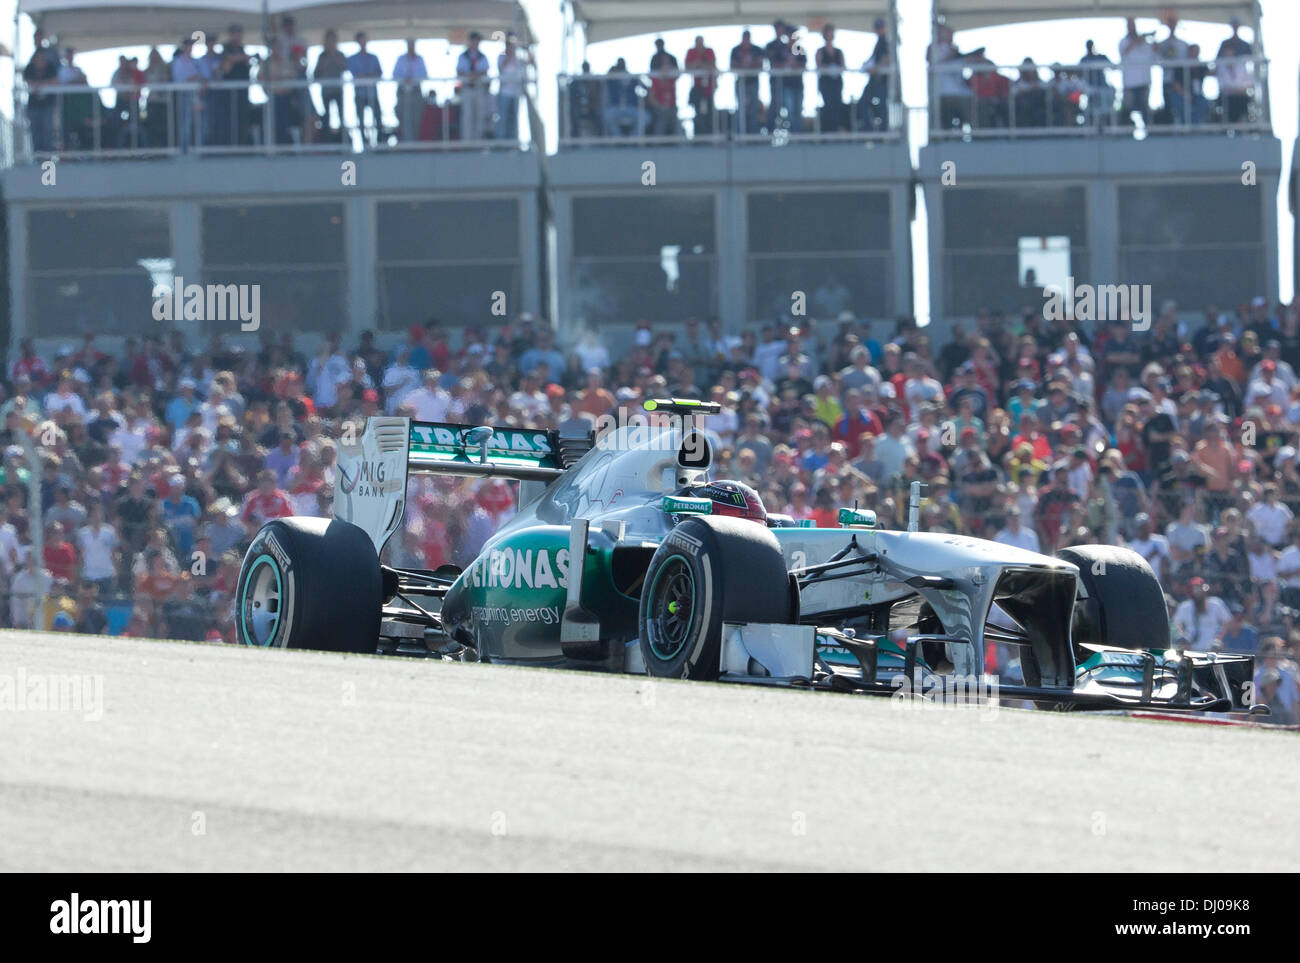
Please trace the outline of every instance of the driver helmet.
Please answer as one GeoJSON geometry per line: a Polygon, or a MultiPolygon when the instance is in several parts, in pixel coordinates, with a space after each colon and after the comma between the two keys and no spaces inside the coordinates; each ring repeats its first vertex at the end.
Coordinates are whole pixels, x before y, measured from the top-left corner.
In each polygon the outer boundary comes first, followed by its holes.
{"type": "Polygon", "coordinates": [[[712,514],[744,518],[767,525],[767,512],[757,491],[744,483],[733,480],[719,480],[694,488],[691,493],[695,497],[708,498],[712,503],[712,514]]]}

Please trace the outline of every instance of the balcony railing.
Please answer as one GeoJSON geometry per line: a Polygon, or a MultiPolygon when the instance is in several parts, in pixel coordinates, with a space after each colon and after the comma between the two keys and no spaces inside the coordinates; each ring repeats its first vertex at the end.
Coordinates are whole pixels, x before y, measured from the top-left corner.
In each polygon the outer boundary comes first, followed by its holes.
{"type": "Polygon", "coordinates": [[[419,82],[375,79],[252,81],[147,84],[137,87],[47,85],[36,89],[20,85],[15,91],[15,157],[20,164],[53,157],[79,159],[178,155],[470,149],[518,150],[532,146],[525,97],[502,92],[494,83],[471,88],[447,77],[419,82]]]}
{"type": "Polygon", "coordinates": [[[667,74],[608,73],[559,76],[559,141],[561,148],[621,144],[723,143],[728,142],[778,144],[796,141],[843,141],[898,140],[904,137],[904,113],[899,102],[896,70],[892,67],[871,73],[863,70],[677,71],[667,74]]]}
{"type": "Polygon", "coordinates": [[[999,65],[987,62],[962,61],[930,67],[930,135],[932,139],[1153,134],[1201,134],[1215,132],[1269,132],[1271,128],[1267,83],[1268,61],[1260,56],[1216,61],[1190,60],[1164,61],[1152,66],[1149,86],[1124,88],[1122,67],[1092,64],[1066,65],[999,65]]]}

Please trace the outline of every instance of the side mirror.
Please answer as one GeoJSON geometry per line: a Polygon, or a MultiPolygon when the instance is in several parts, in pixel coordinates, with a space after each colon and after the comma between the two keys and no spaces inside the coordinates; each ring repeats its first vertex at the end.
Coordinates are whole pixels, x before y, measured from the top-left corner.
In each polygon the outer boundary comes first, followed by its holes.
{"type": "Polygon", "coordinates": [[[480,426],[467,430],[464,434],[464,440],[467,446],[478,447],[480,451],[480,463],[486,463],[488,446],[494,433],[494,429],[490,426],[480,426]]]}

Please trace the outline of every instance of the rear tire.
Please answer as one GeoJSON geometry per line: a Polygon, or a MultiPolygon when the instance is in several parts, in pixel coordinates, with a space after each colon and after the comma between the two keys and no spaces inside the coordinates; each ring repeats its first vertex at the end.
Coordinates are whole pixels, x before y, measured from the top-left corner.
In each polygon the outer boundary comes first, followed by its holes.
{"type": "Polygon", "coordinates": [[[378,643],[383,599],[381,566],[370,537],[358,526],[336,519],[293,517],[268,522],[256,535],[244,559],[236,588],[236,625],[238,642],[246,645],[374,654],[378,643]]]}
{"type": "Polygon", "coordinates": [[[1073,612],[1071,635],[1075,643],[1085,642],[1134,649],[1170,647],[1170,622],[1164,592],[1147,561],[1131,549],[1101,545],[1091,545],[1063,549],[1056,552],[1056,557],[1078,566],[1081,591],[1073,612]]]}
{"type": "Polygon", "coordinates": [[[685,519],[667,535],[649,564],[640,601],[639,622],[640,648],[649,676],[714,680],[719,676],[723,622],[793,623],[798,615],[797,586],[792,586],[778,540],[766,527],[752,521],[720,516],[698,516],[685,519]]]}

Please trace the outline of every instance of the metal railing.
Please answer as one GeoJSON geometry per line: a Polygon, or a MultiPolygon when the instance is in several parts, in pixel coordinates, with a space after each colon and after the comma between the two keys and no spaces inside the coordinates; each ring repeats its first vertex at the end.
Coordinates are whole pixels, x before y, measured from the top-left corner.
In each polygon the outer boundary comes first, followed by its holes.
{"type": "Polygon", "coordinates": [[[1269,132],[1268,61],[1260,56],[1214,60],[1181,59],[1156,62],[1150,68],[1151,82],[1144,86],[1123,85],[1123,66],[1100,61],[1073,65],[1000,65],[985,61],[956,61],[930,67],[929,88],[930,135],[933,139],[982,137],[1091,136],[1102,134],[1133,136],[1136,132],[1151,133],[1269,132]],[[1159,108],[1152,106],[1156,90],[1161,92],[1159,108]]]}
{"type": "Polygon", "coordinates": [[[733,70],[561,75],[558,79],[560,148],[626,143],[785,143],[798,140],[835,141],[898,140],[904,137],[904,113],[899,100],[896,67],[879,70],[733,70]]]}
{"type": "Polygon", "coordinates": [[[49,85],[33,88],[20,84],[15,91],[15,159],[22,164],[50,158],[130,157],[199,154],[349,152],[391,150],[488,149],[517,150],[533,146],[526,102],[532,91],[515,96],[489,81],[479,86],[468,86],[451,77],[413,81],[343,78],[319,81],[298,79],[144,84],[132,87],[49,85]]]}

